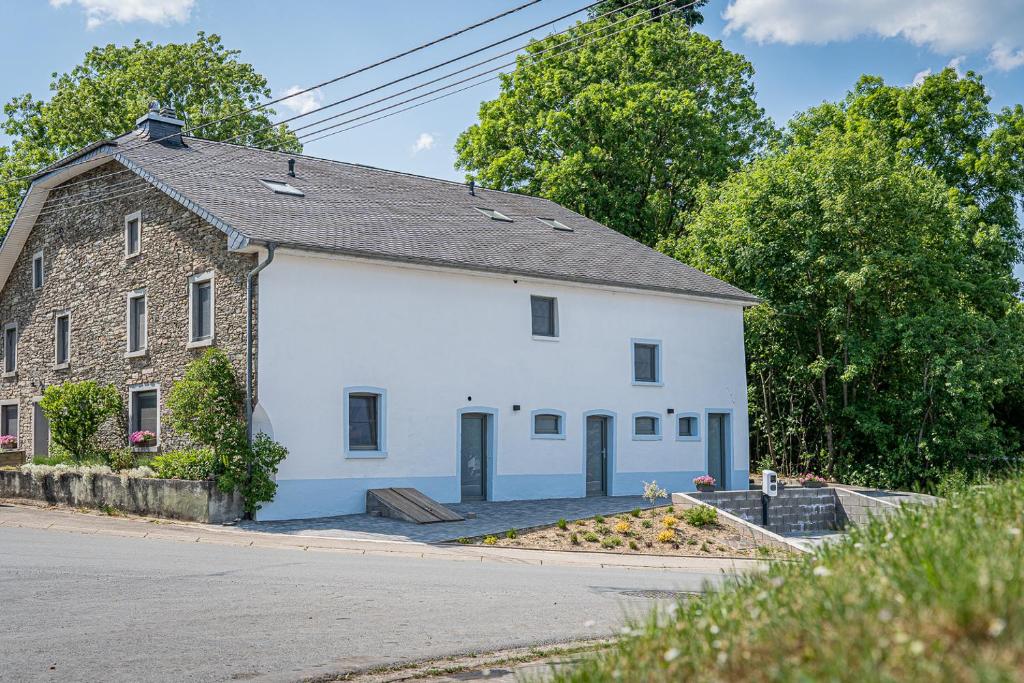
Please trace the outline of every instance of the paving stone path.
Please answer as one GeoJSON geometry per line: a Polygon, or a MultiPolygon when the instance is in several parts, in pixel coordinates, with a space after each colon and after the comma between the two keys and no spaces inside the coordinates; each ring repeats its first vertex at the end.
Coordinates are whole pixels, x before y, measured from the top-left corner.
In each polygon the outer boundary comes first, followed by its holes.
{"type": "MultiPolygon", "coordinates": [[[[460,522],[446,522],[430,524],[416,524],[404,521],[361,514],[312,519],[262,522],[240,522],[239,527],[249,530],[269,533],[389,541],[405,541],[434,543],[454,540],[461,537],[470,537],[503,533],[511,528],[522,529],[553,524],[560,518],[571,520],[598,515],[610,515],[653,506],[640,496],[617,496],[611,497],[572,498],[520,501],[490,501],[446,505],[463,516],[475,513],[476,517],[460,522]]],[[[670,503],[666,498],[657,503],[662,506],[670,503]]]]}

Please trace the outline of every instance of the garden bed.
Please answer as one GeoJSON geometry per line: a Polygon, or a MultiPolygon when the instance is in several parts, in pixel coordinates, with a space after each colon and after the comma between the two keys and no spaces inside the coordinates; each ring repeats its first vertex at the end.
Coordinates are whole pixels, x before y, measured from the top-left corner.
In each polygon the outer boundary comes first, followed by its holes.
{"type": "Polygon", "coordinates": [[[504,534],[470,539],[460,539],[460,543],[564,551],[595,551],[628,554],[647,554],[716,557],[787,557],[792,554],[782,549],[758,545],[750,534],[718,522],[712,509],[705,505],[704,519],[699,519],[701,513],[695,513],[687,520],[687,513],[677,507],[663,506],[606,517],[600,516],[570,521],[561,520],[558,524],[521,531],[510,530],[504,534]]]}
{"type": "Polygon", "coordinates": [[[237,492],[226,494],[220,491],[212,480],[196,481],[173,479],[162,479],[107,473],[97,468],[63,468],[34,465],[18,469],[0,469],[0,499],[22,499],[69,507],[85,507],[107,510],[114,509],[125,513],[207,523],[221,523],[235,520],[242,516],[242,497],[237,492]]]}

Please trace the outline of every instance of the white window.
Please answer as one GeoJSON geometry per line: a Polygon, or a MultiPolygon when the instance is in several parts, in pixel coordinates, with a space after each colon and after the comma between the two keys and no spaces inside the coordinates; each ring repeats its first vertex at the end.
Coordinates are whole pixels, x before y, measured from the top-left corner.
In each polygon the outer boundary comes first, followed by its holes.
{"type": "Polygon", "coordinates": [[[135,385],[129,388],[129,437],[133,447],[139,450],[153,451],[158,447],[160,436],[160,416],[159,411],[160,393],[158,384],[135,385]],[[139,435],[146,432],[155,435],[155,439],[147,442],[139,435]]]}
{"type": "Polygon", "coordinates": [[[211,344],[214,338],[214,277],[212,271],[198,275],[192,276],[189,281],[189,347],[205,346],[211,344]]]}
{"type": "Polygon", "coordinates": [[[386,442],[386,391],[378,387],[345,387],[344,394],[344,432],[346,456],[352,458],[383,457],[387,455],[386,442]]]}
{"type": "Polygon", "coordinates": [[[501,222],[513,222],[513,219],[494,209],[479,207],[475,207],[478,212],[493,220],[501,222]]]}
{"type": "Polygon", "coordinates": [[[651,412],[644,412],[633,414],[633,440],[661,440],[661,419],[659,414],[651,412]]]}
{"type": "Polygon", "coordinates": [[[700,437],[699,429],[700,421],[699,415],[695,413],[680,413],[677,417],[676,441],[698,441],[700,437]]]}
{"type": "Polygon", "coordinates": [[[145,290],[136,290],[127,296],[127,355],[144,355],[147,347],[147,303],[145,290]]]}
{"type": "Polygon", "coordinates": [[[55,367],[58,369],[68,367],[70,358],[70,312],[60,312],[55,317],[55,367]]]}
{"type": "Polygon", "coordinates": [[[32,284],[34,291],[42,288],[45,280],[44,261],[44,251],[39,251],[34,256],[32,262],[32,284]]]}
{"type": "Polygon", "coordinates": [[[16,323],[7,323],[4,328],[4,376],[12,376],[17,370],[17,352],[18,330],[16,323]]]}
{"type": "MultiPolygon", "coordinates": [[[[0,435],[5,436],[13,436],[17,441],[19,438],[19,407],[17,401],[11,401],[0,405],[0,435]]],[[[16,448],[17,444],[12,447],[16,448]]]]}
{"type": "Polygon", "coordinates": [[[125,252],[126,258],[137,255],[141,252],[141,231],[142,227],[141,220],[141,212],[138,211],[125,217],[125,252]]]}
{"type": "Polygon", "coordinates": [[[662,363],[661,344],[660,340],[644,339],[632,339],[631,343],[632,351],[632,376],[634,385],[643,385],[658,386],[662,385],[662,363]]]}
{"type": "Polygon", "coordinates": [[[551,297],[537,296],[531,296],[531,315],[532,335],[536,337],[544,337],[553,338],[558,336],[557,323],[557,300],[551,297]]]}
{"type": "Polygon", "coordinates": [[[537,217],[537,220],[547,226],[559,231],[570,232],[574,232],[573,228],[566,225],[555,219],[537,217]]]}
{"type": "Polygon", "coordinates": [[[565,439],[565,412],[551,409],[540,409],[531,412],[531,438],[538,439],[565,439]]]}
{"type": "Polygon", "coordinates": [[[272,190],[274,193],[300,197],[305,197],[304,192],[286,182],[271,180],[267,180],[261,179],[260,182],[268,189],[272,190]]]}

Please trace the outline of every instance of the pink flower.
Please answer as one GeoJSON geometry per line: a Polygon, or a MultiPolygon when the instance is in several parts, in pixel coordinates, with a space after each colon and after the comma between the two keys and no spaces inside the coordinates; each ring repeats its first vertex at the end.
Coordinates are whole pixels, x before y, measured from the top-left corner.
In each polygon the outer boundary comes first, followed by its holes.
{"type": "Polygon", "coordinates": [[[146,430],[142,430],[131,433],[129,441],[133,445],[147,445],[156,442],[156,436],[153,432],[146,430]]]}
{"type": "Polygon", "coordinates": [[[7,449],[12,449],[17,447],[17,437],[13,435],[2,435],[0,438],[0,448],[7,449]]]}
{"type": "Polygon", "coordinates": [[[798,477],[798,480],[801,484],[809,482],[827,483],[826,479],[820,476],[816,475],[812,473],[804,473],[798,477]]]}
{"type": "Polygon", "coordinates": [[[713,486],[717,483],[713,476],[707,475],[702,475],[694,478],[693,481],[694,485],[699,486],[713,486]]]}

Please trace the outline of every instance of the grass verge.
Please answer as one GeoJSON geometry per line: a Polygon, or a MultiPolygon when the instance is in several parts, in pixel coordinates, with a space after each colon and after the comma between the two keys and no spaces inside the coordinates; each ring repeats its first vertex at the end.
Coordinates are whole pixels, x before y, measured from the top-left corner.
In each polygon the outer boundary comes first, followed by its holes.
{"type": "Polygon", "coordinates": [[[1024,681],[1024,478],[1017,477],[995,486],[969,490],[936,507],[911,507],[894,517],[853,530],[849,538],[798,562],[774,564],[767,573],[744,577],[733,587],[682,603],[668,614],[655,614],[608,650],[557,676],[556,681],[1024,681]]]}

